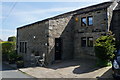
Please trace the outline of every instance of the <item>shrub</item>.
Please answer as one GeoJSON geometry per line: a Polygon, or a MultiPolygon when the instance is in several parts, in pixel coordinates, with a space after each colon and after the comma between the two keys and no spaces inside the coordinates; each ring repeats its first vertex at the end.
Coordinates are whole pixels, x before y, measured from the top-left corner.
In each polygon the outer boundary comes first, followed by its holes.
{"type": "Polygon", "coordinates": [[[107,66],[111,59],[112,60],[114,56],[114,51],[116,50],[115,45],[115,41],[113,35],[105,35],[107,36],[102,36],[97,39],[96,40],[94,47],[95,51],[95,54],[98,59],[98,65],[100,62],[100,65],[105,66],[107,66]],[[105,65],[105,63],[106,63],[106,64],[105,65]]]}
{"type": "Polygon", "coordinates": [[[0,43],[2,46],[2,59],[4,60],[8,60],[9,54],[13,52],[14,51],[16,46],[15,42],[2,42],[0,43]]]}
{"type": "Polygon", "coordinates": [[[12,37],[8,37],[8,41],[16,42],[16,37],[14,36],[10,36],[12,37]]]}
{"type": "Polygon", "coordinates": [[[13,51],[9,54],[8,59],[9,57],[9,63],[15,63],[16,59],[17,61],[17,56],[18,56],[16,52],[17,51],[13,51]]]}

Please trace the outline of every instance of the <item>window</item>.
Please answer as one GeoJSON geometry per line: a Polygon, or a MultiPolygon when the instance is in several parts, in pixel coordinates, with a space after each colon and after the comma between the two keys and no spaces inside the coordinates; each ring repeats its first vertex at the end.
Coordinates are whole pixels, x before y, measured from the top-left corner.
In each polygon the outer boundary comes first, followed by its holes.
{"type": "Polygon", "coordinates": [[[88,37],[87,40],[87,46],[89,47],[93,47],[93,37],[88,37]]]}
{"type": "Polygon", "coordinates": [[[81,40],[81,47],[93,47],[93,37],[82,37],[81,40]]]}
{"type": "Polygon", "coordinates": [[[84,18],[81,19],[81,26],[86,26],[87,25],[87,21],[85,16],[84,18]]]}
{"type": "Polygon", "coordinates": [[[18,51],[22,52],[22,43],[20,41],[20,49],[19,47],[20,50],[18,51]]]}
{"type": "Polygon", "coordinates": [[[25,54],[26,52],[27,54],[27,42],[24,42],[23,45],[24,45],[24,49],[23,49],[25,54]]]}
{"type": "Polygon", "coordinates": [[[91,16],[87,17],[85,17],[81,18],[81,26],[92,26],[93,24],[93,17],[91,16]]]}
{"type": "Polygon", "coordinates": [[[23,53],[27,53],[27,42],[20,42],[20,52],[23,53]]]}
{"type": "Polygon", "coordinates": [[[86,47],[86,37],[82,37],[81,40],[81,47],[86,47]]]}
{"type": "Polygon", "coordinates": [[[90,16],[86,19],[88,19],[88,26],[94,25],[93,24],[93,18],[94,17],[90,16]]]}

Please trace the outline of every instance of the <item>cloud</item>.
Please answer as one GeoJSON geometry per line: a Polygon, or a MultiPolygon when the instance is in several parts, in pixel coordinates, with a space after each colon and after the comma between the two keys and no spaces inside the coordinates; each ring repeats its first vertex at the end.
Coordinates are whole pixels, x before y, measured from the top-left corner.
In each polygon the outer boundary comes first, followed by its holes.
{"type": "MultiPolygon", "coordinates": [[[[10,21],[11,20],[12,22],[12,19],[17,20],[15,21],[19,22],[19,26],[21,26],[31,23],[35,22],[42,19],[42,18],[46,19],[45,18],[54,16],[57,14],[52,14],[52,15],[49,13],[56,13],[57,11],[58,15],[60,13],[68,12],[67,11],[76,9],[76,7],[65,7],[61,8],[52,8],[48,9],[50,8],[46,9],[35,9],[24,11],[26,10],[14,10],[14,14],[13,12],[9,17],[10,20],[7,20],[10,21]],[[23,25],[20,25],[21,24],[23,25]]],[[[2,36],[1,36],[3,40],[7,40],[7,37],[14,35],[16,35],[16,30],[6,29],[0,29],[0,32],[2,32],[2,36]]],[[[3,6],[6,7],[4,9],[8,10],[6,9],[10,7],[7,6],[3,6]]],[[[5,18],[5,16],[2,16],[2,18],[5,18]]],[[[8,23],[7,25],[9,26],[8,23]]]]}
{"type": "Polygon", "coordinates": [[[61,8],[52,8],[48,9],[50,8],[46,9],[36,9],[28,10],[30,9],[26,10],[14,10],[14,14],[13,12],[9,18],[11,17],[11,19],[18,20],[16,21],[20,23],[19,24],[21,23],[23,25],[18,25],[19,26],[25,25],[31,23],[45,19],[51,17],[61,14],[66,12],[71,11],[76,9],[76,7],[65,7],[61,8]]]}
{"type": "MultiPolygon", "coordinates": [[[[9,12],[11,7],[10,6],[11,4],[8,5],[2,5],[3,9],[2,13],[3,12],[2,18],[0,15],[0,19],[4,19],[8,20],[4,23],[4,27],[6,27],[6,28],[11,26],[15,28],[19,26],[21,27],[21,26],[31,23],[42,20],[43,19],[51,17],[64,13],[78,9],[83,8],[81,7],[86,7],[84,6],[78,5],[76,5],[80,7],[77,7],[72,5],[70,5],[74,7],[62,7],[64,6],[59,7],[55,7],[51,8],[51,6],[49,9],[49,7],[46,9],[39,9],[38,7],[34,7],[34,4],[33,6],[29,5],[26,4],[27,7],[26,9],[25,4],[23,9],[23,7],[21,8],[20,8],[23,5],[19,5],[19,4],[15,7],[20,6],[20,7],[17,8],[14,8],[12,12],[9,17],[9,18],[7,17],[6,19],[6,15],[9,15],[5,13],[7,12],[7,13],[9,12]],[[27,9],[29,7],[31,8],[27,9]]],[[[6,40],[8,36],[16,35],[16,29],[15,31],[12,27],[11,29],[0,29],[0,32],[4,33],[3,34],[2,36],[3,40],[6,40]]],[[[106,1],[109,1],[107,0],[79,0],[78,2],[85,2],[90,3],[88,2],[93,2],[92,4],[99,3],[106,1]]],[[[67,1],[69,0],[58,0],[58,2],[62,2],[66,1],[67,2],[71,2],[71,0],[67,1]]],[[[52,2],[57,2],[57,0],[56,1],[52,0],[54,1],[49,1],[52,2]]],[[[76,2],[78,1],[74,0],[74,2],[76,2]]],[[[36,2],[36,0],[32,1],[35,2],[36,2]]],[[[88,5],[87,6],[92,5],[90,4],[88,5]]],[[[46,2],[48,1],[43,0],[46,2]]],[[[11,2],[13,0],[9,1],[11,2]]],[[[22,2],[26,1],[26,0],[25,0],[22,2]]],[[[27,1],[27,2],[31,2],[29,1],[27,1]]],[[[20,0],[16,0],[18,1],[20,0]]],[[[38,2],[40,2],[39,0],[38,2]]]]}
{"type": "Polygon", "coordinates": [[[5,41],[7,41],[8,37],[12,36],[16,36],[16,30],[3,29],[0,29],[0,34],[1,32],[0,36],[0,40],[1,39],[5,41]]]}
{"type": "Polygon", "coordinates": [[[8,32],[15,33],[16,31],[17,30],[13,30],[5,29],[0,29],[0,32],[4,33],[5,31],[5,33],[8,32]]]}
{"type": "Polygon", "coordinates": [[[7,41],[8,39],[8,37],[13,36],[17,36],[14,34],[2,34],[1,36],[0,34],[0,39],[4,40],[2,41],[7,41]]]}
{"type": "MultiPolygon", "coordinates": [[[[14,19],[16,20],[23,25],[26,24],[32,23],[37,21],[40,20],[51,17],[64,13],[78,9],[83,8],[81,7],[85,7],[86,6],[75,7],[77,6],[73,7],[56,7],[44,9],[40,9],[36,7],[30,7],[29,5],[24,5],[28,7],[29,6],[30,8],[26,10],[26,8],[24,9],[25,8],[21,9],[14,9],[12,13],[12,15],[11,13],[9,17],[11,20],[14,19]]],[[[9,6],[5,5],[3,5],[4,10],[3,13],[4,15],[3,14],[3,19],[6,19],[6,15],[4,13],[8,11],[6,10],[9,10],[9,6]]],[[[18,25],[16,26],[20,26],[22,25],[18,25]]],[[[94,1],[94,0],[91,1],[95,2],[94,1]]],[[[90,1],[92,0],[90,0],[88,0],[90,1]]],[[[19,6],[21,6],[20,4],[19,6]]],[[[88,4],[87,6],[89,6],[88,4]]]]}
{"type": "Polygon", "coordinates": [[[5,17],[1,16],[0,17],[1,20],[5,19],[5,17]]]}
{"type": "Polygon", "coordinates": [[[45,9],[31,10],[33,11],[29,10],[31,11],[18,11],[15,13],[14,14],[14,15],[18,15],[29,14],[41,14],[53,12],[56,12],[60,11],[58,12],[65,11],[76,9],[76,7],[64,7],[62,8],[57,8],[45,9]]]}

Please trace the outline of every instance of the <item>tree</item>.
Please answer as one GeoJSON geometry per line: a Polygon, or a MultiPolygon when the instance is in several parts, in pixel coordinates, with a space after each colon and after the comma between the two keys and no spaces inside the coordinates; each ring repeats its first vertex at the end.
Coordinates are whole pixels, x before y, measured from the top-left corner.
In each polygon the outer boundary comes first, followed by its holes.
{"type": "Polygon", "coordinates": [[[16,52],[16,37],[14,36],[10,36],[12,37],[8,37],[8,41],[5,41],[0,43],[2,46],[2,58],[5,62],[5,60],[9,61],[9,63],[15,63],[16,59],[17,61],[17,56],[18,56],[16,52]]]}
{"type": "Polygon", "coordinates": [[[16,42],[16,37],[14,36],[10,36],[12,37],[8,37],[8,41],[16,42]]]}
{"type": "Polygon", "coordinates": [[[95,51],[95,54],[98,59],[98,65],[104,66],[108,66],[108,63],[111,62],[109,61],[113,59],[114,55],[114,51],[116,50],[115,45],[115,40],[114,36],[110,33],[108,35],[104,36],[102,36],[97,39],[96,40],[94,47],[95,51]]]}
{"type": "Polygon", "coordinates": [[[14,51],[16,46],[15,43],[16,42],[1,42],[0,45],[2,45],[2,54],[3,60],[8,60],[8,58],[9,54],[13,52],[14,51]]]}

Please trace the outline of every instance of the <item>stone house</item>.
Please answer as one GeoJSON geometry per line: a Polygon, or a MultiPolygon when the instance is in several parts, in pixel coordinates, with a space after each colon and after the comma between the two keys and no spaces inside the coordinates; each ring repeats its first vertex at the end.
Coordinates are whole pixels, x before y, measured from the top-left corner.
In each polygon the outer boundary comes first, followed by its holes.
{"type": "MultiPolygon", "coordinates": [[[[113,17],[113,12],[117,18],[119,11],[120,10],[116,10],[116,7],[118,7],[118,3],[120,3],[116,1],[106,2],[95,5],[90,6],[66,13],[50,18],[40,21],[21,27],[17,28],[17,50],[18,54],[21,54],[24,58],[25,63],[31,64],[31,65],[35,63],[34,58],[35,60],[34,56],[43,56],[41,55],[45,54],[45,63],[48,65],[53,63],[58,60],[76,59],[80,58],[84,58],[95,55],[94,52],[93,44],[97,38],[109,31],[110,29],[114,31],[115,34],[114,27],[114,22],[112,27],[111,24],[113,17]]],[[[117,24],[115,29],[118,30],[118,28],[120,24],[118,26],[117,24]]]]}

